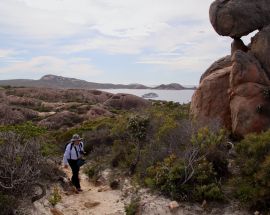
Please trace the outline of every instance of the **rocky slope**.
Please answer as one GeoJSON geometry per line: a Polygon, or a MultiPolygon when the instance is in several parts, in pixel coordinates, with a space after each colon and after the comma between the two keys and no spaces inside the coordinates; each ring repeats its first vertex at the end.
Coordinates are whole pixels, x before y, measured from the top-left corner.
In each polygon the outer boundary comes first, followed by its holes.
{"type": "Polygon", "coordinates": [[[148,106],[149,102],[148,101],[136,96],[127,94],[113,94],[96,90],[83,90],[76,89],[70,90],[42,88],[10,88],[6,89],[2,88],[0,91],[0,125],[4,125],[20,123],[29,120],[33,121],[40,125],[44,126],[50,129],[55,129],[71,127],[84,121],[90,120],[100,116],[113,116],[112,110],[116,109],[124,109],[128,110],[133,109],[140,109],[148,106]]]}
{"type": "Polygon", "coordinates": [[[217,120],[227,128],[231,130],[236,136],[241,137],[249,133],[267,130],[270,126],[270,64],[269,52],[270,48],[270,6],[268,1],[264,0],[255,1],[249,0],[217,0],[210,6],[210,20],[214,28],[218,34],[234,38],[231,47],[231,54],[215,62],[201,77],[200,85],[192,97],[191,111],[194,117],[206,123],[213,120],[217,120]],[[255,30],[260,30],[251,40],[251,43],[247,46],[242,42],[241,37],[250,33],[255,30]]]}

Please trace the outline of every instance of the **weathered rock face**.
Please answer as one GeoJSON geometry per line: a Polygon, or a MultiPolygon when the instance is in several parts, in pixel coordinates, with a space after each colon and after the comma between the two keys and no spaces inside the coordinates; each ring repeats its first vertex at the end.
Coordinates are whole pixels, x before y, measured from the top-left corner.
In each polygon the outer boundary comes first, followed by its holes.
{"type": "Polygon", "coordinates": [[[268,0],[215,0],[210,7],[209,16],[210,14],[210,20],[214,28],[218,34],[225,36],[237,37],[239,38],[252,32],[257,29],[261,29],[269,24],[270,24],[270,5],[268,0]]]}
{"type": "Polygon", "coordinates": [[[232,124],[232,130],[235,135],[239,137],[242,137],[249,133],[254,132],[260,132],[265,130],[270,127],[270,119],[267,115],[268,110],[264,111],[259,109],[266,107],[269,107],[270,103],[264,99],[262,92],[265,86],[259,84],[251,83],[247,83],[242,85],[241,85],[236,89],[234,97],[230,101],[231,114],[232,124]]]}
{"type": "Polygon", "coordinates": [[[212,64],[201,77],[200,85],[192,97],[191,112],[194,117],[206,124],[210,121],[218,119],[221,124],[232,131],[235,136],[242,137],[251,132],[260,132],[270,128],[270,29],[270,12],[270,2],[266,0],[217,0],[210,6],[210,20],[218,34],[234,37],[234,40],[231,45],[231,55],[223,58],[212,64]],[[251,41],[249,47],[245,46],[240,37],[256,29],[260,30],[251,41]]]}
{"type": "MultiPolygon", "coordinates": [[[[252,52],[261,64],[268,76],[269,78],[270,76],[270,26],[268,26],[258,33],[255,36],[252,41],[251,46],[251,50],[252,52]]],[[[269,8],[270,6],[270,1],[269,3],[269,8]]]]}
{"type": "Polygon", "coordinates": [[[245,83],[252,82],[264,85],[269,85],[270,83],[270,82],[265,72],[261,67],[260,63],[258,61],[253,55],[252,53],[245,53],[241,51],[237,51],[232,57],[232,59],[233,65],[230,80],[230,84],[231,88],[234,88],[240,85],[245,83]]]}
{"type": "Polygon", "coordinates": [[[147,107],[150,103],[146,100],[142,98],[132,95],[128,94],[124,94],[118,93],[120,94],[116,94],[109,99],[104,103],[104,105],[119,109],[134,109],[143,108],[147,107]]]}
{"type": "Polygon", "coordinates": [[[213,72],[211,74],[204,78],[199,87],[194,94],[192,98],[191,109],[191,114],[196,118],[202,120],[207,123],[212,120],[217,120],[228,128],[232,127],[231,126],[230,111],[228,90],[229,88],[229,78],[231,70],[231,67],[225,67],[227,68],[220,69],[213,72]]]}
{"type": "Polygon", "coordinates": [[[261,108],[269,107],[270,103],[270,99],[266,99],[264,92],[270,85],[269,79],[254,56],[240,51],[237,51],[232,58],[233,64],[232,70],[230,76],[230,85],[231,93],[230,104],[232,124],[232,130],[235,135],[239,136],[243,136],[251,132],[259,132],[264,130],[270,127],[270,118],[266,116],[266,113],[261,108]]]}

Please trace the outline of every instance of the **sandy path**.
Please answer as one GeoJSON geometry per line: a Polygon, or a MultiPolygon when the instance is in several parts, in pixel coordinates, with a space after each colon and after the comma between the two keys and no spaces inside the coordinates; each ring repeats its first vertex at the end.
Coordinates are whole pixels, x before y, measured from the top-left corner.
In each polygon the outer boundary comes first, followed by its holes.
{"type": "MultiPolygon", "coordinates": [[[[102,187],[96,187],[91,183],[81,169],[80,172],[81,186],[84,192],[77,193],[79,194],[74,193],[67,195],[67,193],[62,190],[60,191],[62,200],[54,207],[65,215],[121,215],[125,214],[124,209],[124,204],[121,200],[121,190],[112,190],[108,187],[104,187],[104,191],[99,192],[102,187]]],[[[47,215],[52,214],[50,204],[47,199],[44,199],[35,203],[35,207],[36,209],[34,214],[43,215],[47,215]]],[[[69,178],[71,177],[71,172],[70,168],[64,170],[69,178]]]]}

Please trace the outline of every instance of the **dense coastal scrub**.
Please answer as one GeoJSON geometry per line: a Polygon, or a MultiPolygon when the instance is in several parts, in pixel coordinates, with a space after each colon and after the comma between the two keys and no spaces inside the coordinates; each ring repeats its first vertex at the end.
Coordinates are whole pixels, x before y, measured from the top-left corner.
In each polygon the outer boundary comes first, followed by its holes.
{"type": "MultiPolygon", "coordinates": [[[[29,121],[21,124],[0,126],[0,153],[3,154],[1,164],[0,175],[1,179],[0,190],[0,208],[8,214],[17,205],[14,195],[29,199],[33,198],[32,187],[39,182],[45,184],[57,179],[62,173],[58,171],[55,164],[60,162],[65,145],[74,133],[80,134],[85,139],[85,148],[88,153],[88,163],[84,171],[92,181],[97,181],[102,171],[109,168],[114,170],[115,174],[131,178],[134,183],[175,200],[186,201],[217,201],[225,203],[232,200],[238,200],[248,207],[255,209],[265,210],[269,208],[269,163],[270,136],[269,132],[248,135],[242,141],[231,144],[228,131],[220,127],[217,122],[213,122],[207,127],[189,119],[189,104],[180,104],[169,102],[153,101],[149,108],[138,110],[130,110],[112,109],[113,115],[109,116],[103,116],[81,123],[69,128],[55,130],[46,128],[39,125],[34,121],[29,121]],[[15,185],[10,184],[11,168],[15,169],[16,174],[12,173],[12,178],[18,179],[15,185]],[[26,166],[31,169],[32,174],[23,174],[26,166]],[[19,181],[22,176],[26,181],[19,181]]],[[[132,214],[135,206],[131,205],[125,210],[132,214]]],[[[112,178],[112,186],[117,182],[112,178]]]]}

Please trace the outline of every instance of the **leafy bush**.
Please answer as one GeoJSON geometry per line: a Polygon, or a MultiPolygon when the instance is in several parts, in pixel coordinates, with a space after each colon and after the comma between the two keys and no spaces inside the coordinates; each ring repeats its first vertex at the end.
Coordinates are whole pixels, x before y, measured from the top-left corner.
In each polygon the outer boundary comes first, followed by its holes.
{"type": "Polygon", "coordinates": [[[205,199],[212,200],[223,200],[224,196],[222,192],[220,180],[225,176],[228,171],[227,166],[227,156],[223,146],[226,140],[226,133],[222,129],[215,132],[207,128],[202,128],[193,134],[190,141],[182,145],[181,152],[182,156],[177,156],[173,153],[161,162],[159,162],[147,168],[147,172],[145,180],[145,184],[155,189],[159,190],[163,193],[175,199],[184,199],[201,200],[205,199]]]}
{"type": "Polygon", "coordinates": [[[183,200],[196,200],[198,201],[206,199],[211,200],[223,200],[224,197],[218,182],[217,174],[214,170],[211,163],[204,159],[198,162],[194,167],[194,171],[191,175],[187,174],[187,167],[182,159],[178,158],[172,155],[163,161],[154,166],[147,168],[148,176],[145,180],[146,185],[159,190],[166,195],[174,199],[183,200]]]}
{"type": "Polygon", "coordinates": [[[211,129],[204,127],[205,128],[200,128],[197,133],[192,136],[191,142],[193,146],[195,146],[199,147],[202,154],[204,154],[206,159],[210,162],[211,162],[215,171],[219,176],[219,177],[226,176],[228,173],[228,154],[227,152],[228,150],[226,145],[227,141],[227,135],[226,131],[222,129],[215,131],[211,131],[211,129]]]}
{"type": "Polygon", "coordinates": [[[147,133],[147,129],[149,122],[149,121],[148,117],[144,116],[136,115],[135,116],[131,116],[128,122],[127,129],[128,130],[131,137],[134,141],[144,141],[146,138],[147,133]]]}
{"type": "Polygon", "coordinates": [[[241,201],[251,207],[259,210],[262,209],[270,209],[270,131],[259,134],[252,134],[248,135],[236,146],[236,150],[238,154],[236,161],[238,166],[240,170],[239,174],[234,178],[233,182],[236,195],[241,201]]]}

